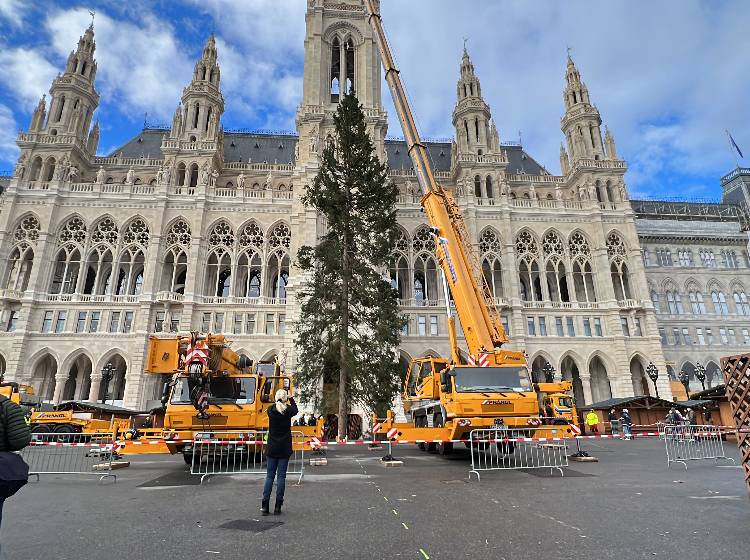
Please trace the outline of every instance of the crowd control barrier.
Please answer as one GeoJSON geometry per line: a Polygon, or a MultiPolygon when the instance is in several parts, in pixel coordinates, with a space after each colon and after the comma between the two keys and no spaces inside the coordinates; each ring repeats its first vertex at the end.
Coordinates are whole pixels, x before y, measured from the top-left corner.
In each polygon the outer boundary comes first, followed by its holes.
{"type": "MultiPolygon", "coordinates": [[[[223,431],[196,434],[193,441],[191,468],[191,474],[201,476],[201,483],[213,476],[228,475],[265,475],[266,471],[265,460],[267,431],[223,431]]],[[[301,483],[304,475],[304,434],[299,431],[292,431],[293,453],[288,463],[287,475],[298,475],[297,485],[301,483]]]]}
{"type": "Polygon", "coordinates": [[[545,426],[544,438],[534,438],[535,428],[510,428],[500,427],[486,429],[471,430],[468,444],[471,452],[471,467],[469,478],[474,474],[481,480],[480,473],[484,471],[549,468],[550,472],[557,470],[564,477],[563,467],[568,467],[567,445],[560,431],[545,426]]]}
{"type": "Polygon", "coordinates": [[[717,460],[722,459],[734,462],[734,459],[727,457],[724,451],[721,428],[713,425],[673,425],[667,424],[663,426],[668,468],[673,463],[681,463],[687,470],[687,462],[692,461],[710,459],[717,460]]]}
{"type": "Polygon", "coordinates": [[[106,478],[113,478],[116,482],[116,476],[112,471],[112,463],[116,456],[113,434],[91,433],[33,433],[31,444],[21,451],[21,455],[29,466],[29,474],[34,475],[39,479],[40,475],[52,474],[63,475],[88,475],[99,476],[100,482],[106,478]]]}

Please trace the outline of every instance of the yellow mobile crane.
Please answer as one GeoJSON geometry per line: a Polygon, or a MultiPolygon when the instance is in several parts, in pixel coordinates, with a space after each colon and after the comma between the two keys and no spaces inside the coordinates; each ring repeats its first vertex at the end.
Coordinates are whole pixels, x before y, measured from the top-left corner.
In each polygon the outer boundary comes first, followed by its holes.
{"type": "MultiPolygon", "coordinates": [[[[448,311],[448,324],[452,350],[450,360],[429,357],[413,360],[407,374],[403,395],[404,409],[410,422],[397,424],[392,410],[381,424],[380,434],[396,427],[403,440],[447,440],[466,439],[472,429],[502,426],[509,429],[540,426],[538,398],[531,380],[525,355],[521,352],[505,350],[501,347],[508,341],[500,316],[476,258],[472,252],[470,240],[459,208],[451,193],[437,183],[426,149],[419,136],[398,70],[395,65],[379,14],[372,0],[365,0],[368,19],[379,48],[386,77],[422,194],[421,202],[435,239],[448,311]],[[448,290],[453,300],[469,351],[469,363],[463,365],[457,344],[454,319],[451,315],[448,290]]],[[[432,444],[426,448],[443,454],[452,452],[452,443],[432,444]]],[[[506,445],[502,448],[511,451],[514,447],[506,445]]]]}
{"type": "MultiPolygon", "coordinates": [[[[148,344],[146,372],[172,376],[164,386],[162,402],[165,407],[164,432],[167,447],[171,453],[182,453],[187,464],[192,464],[193,440],[200,437],[212,437],[217,432],[252,432],[268,428],[267,408],[272,404],[276,390],[283,388],[292,391],[292,376],[283,373],[279,364],[275,362],[254,363],[248,357],[234,352],[223,335],[191,333],[191,335],[162,338],[151,336],[148,344]]],[[[322,420],[316,426],[294,427],[308,436],[322,436],[322,420]]]]}

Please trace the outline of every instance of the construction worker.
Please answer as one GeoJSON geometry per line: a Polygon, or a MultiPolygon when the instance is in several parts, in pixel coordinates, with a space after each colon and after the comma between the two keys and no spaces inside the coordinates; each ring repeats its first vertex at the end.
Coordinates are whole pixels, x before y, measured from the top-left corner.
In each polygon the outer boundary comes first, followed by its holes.
{"type": "MultiPolygon", "coordinates": [[[[31,433],[28,425],[25,420],[22,407],[3,396],[0,396],[0,526],[2,522],[2,512],[4,501],[18,491],[28,481],[28,467],[20,456],[12,452],[21,450],[31,442],[31,433]]],[[[2,552],[0,543],[0,558],[2,558],[2,552]]]]}
{"type": "Polygon", "coordinates": [[[592,434],[599,434],[598,427],[599,420],[598,416],[594,410],[590,410],[586,415],[585,422],[589,429],[592,434]]]}

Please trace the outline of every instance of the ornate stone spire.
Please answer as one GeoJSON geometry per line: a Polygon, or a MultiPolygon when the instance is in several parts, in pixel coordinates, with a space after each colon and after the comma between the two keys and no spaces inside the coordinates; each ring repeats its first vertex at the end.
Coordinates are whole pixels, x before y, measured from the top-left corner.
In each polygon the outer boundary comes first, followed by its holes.
{"type": "Polygon", "coordinates": [[[570,54],[567,56],[566,85],[564,92],[564,103],[566,111],[561,123],[561,128],[566,137],[568,145],[568,150],[573,161],[580,159],[603,159],[605,155],[600,131],[601,119],[598,109],[590,101],[588,90],[570,54]]]}

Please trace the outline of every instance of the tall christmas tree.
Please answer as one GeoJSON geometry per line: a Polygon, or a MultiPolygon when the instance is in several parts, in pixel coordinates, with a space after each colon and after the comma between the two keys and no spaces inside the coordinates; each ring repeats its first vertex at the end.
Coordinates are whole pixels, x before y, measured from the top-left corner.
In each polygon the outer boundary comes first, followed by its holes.
{"type": "Polygon", "coordinates": [[[316,247],[303,246],[298,253],[298,267],[311,279],[300,295],[301,316],[297,326],[297,371],[295,377],[303,399],[330,410],[332,401],[337,401],[339,438],[346,436],[348,414],[352,404],[357,403],[369,410],[382,414],[399,390],[400,376],[396,356],[403,320],[398,307],[398,296],[387,278],[388,267],[397,232],[395,205],[399,189],[388,179],[387,166],[380,162],[366,127],[364,114],[355,95],[351,93],[343,98],[334,117],[336,137],[329,137],[323,151],[320,171],[304,197],[304,203],[322,213],[327,221],[328,231],[316,247]],[[337,385],[337,392],[320,393],[322,384],[337,385]]]}

